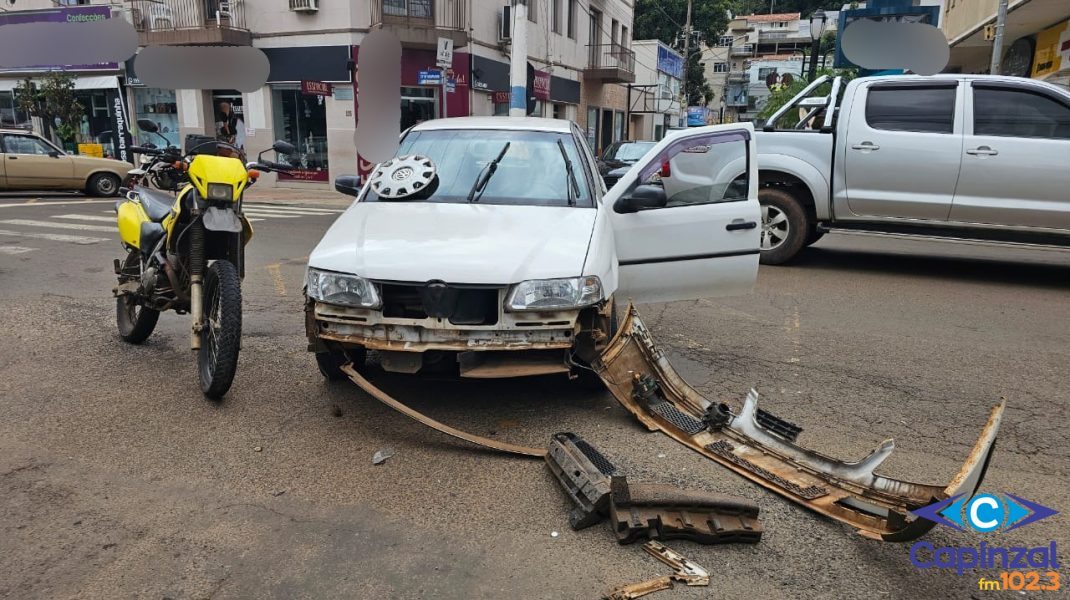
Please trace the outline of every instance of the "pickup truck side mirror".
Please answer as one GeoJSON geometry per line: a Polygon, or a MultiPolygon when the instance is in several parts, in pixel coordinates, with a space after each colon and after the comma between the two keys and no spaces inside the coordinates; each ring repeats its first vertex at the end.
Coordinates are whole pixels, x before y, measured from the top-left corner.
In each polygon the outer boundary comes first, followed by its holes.
{"type": "Polygon", "coordinates": [[[614,203],[614,211],[620,214],[634,213],[644,209],[661,208],[665,206],[667,202],[667,197],[663,186],[657,185],[646,184],[638,186],[628,194],[621,197],[614,203]]]}
{"type": "Polygon", "coordinates": [[[362,185],[362,181],[360,175],[344,175],[336,178],[334,184],[335,190],[341,193],[355,197],[359,195],[362,185]]]}

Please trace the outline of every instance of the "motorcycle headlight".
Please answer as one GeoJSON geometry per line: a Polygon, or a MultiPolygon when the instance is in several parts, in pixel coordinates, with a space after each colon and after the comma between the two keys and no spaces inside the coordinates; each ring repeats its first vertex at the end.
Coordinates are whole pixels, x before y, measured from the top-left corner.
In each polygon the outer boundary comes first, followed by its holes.
{"type": "Polygon", "coordinates": [[[533,310],[553,310],[577,308],[594,304],[602,299],[602,289],[600,279],[595,276],[583,276],[585,277],[525,281],[514,286],[506,304],[507,309],[516,311],[533,310]]]}
{"type": "Polygon", "coordinates": [[[208,183],[207,194],[209,200],[216,200],[229,201],[233,200],[234,190],[232,185],[220,183],[208,183]]]}
{"type": "Polygon", "coordinates": [[[309,268],[307,279],[307,292],[309,297],[325,303],[353,307],[375,309],[382,305],[374,284],[366,279],[355,275],[330,272],[309,268]]]}

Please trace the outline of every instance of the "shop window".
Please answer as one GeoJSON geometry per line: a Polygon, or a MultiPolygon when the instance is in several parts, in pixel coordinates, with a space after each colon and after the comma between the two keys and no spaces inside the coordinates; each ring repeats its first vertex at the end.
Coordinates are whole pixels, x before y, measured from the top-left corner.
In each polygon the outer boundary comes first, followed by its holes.
{"type": "Polygon", "coordinates": [[[624,113],[619,111],[614,114],[614,141],[618,141],[625,138],[626,140],[624,113]]]}
{"type": "Polygon", "coordinates": [[[565,119],[568,117],[566,116],[567,110],[564,104],[555,103],[553,106],[553,113],[552,115],[554,119],[565,119]]]}
{"type": "MultiPolygon", "coordinates": [[[[177,147],[181,147],[177,109],[176,94],[174,90],[169,90],[149,88],[134,88],[134,110],[136,119],[147,119],[157,124],[160,134],[166,139],[168,144],[177,147]]],[[[140,131],[136,142],[140,145],[151,143],[157,146],[162,146],[163,142],[158,135],[140,131]]]]}
{"type": "Polygon", "coordinates": [[[245,127],[243,111],[243,99],[241,93],[236,90],[214,90],[213,95],[213,103],[215,130],[216,139],[232,144],[244,150],[245,138],[245,127]]]}
{"type": "Polygon", "coordinates": [[[13,127],[24,124],[29,120],[28,116],[18,110],[18,104],[14,97],[14,93],[10,91],[0,91],[0,127],[13,127]]]}
{"type": "Polygon", "coordinates": [[[436,118],[438,114],[437,88],[429,87],[401,87],[401,130],[403,131],[416,124],[436,118]]]}
{"type": "Polygon", "coordinates": [[[287,162],[295,168],[290,174],[279,174],[279,180],[317,181],[322,182],[329,182],[326,108],[324,96],[304,95],[297,86],[279,86],[272,89],[275,137],[286,141],[296,146],[297,152],[290,156],[279,156],[278,160],[287,162]]]}

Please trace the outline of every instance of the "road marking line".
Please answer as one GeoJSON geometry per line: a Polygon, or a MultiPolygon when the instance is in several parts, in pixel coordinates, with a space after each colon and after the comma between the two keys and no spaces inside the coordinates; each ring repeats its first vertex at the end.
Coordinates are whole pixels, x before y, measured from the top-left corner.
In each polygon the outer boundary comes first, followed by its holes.
{"type": "Polygon", "coordinates": [[[278,295],[284,297],[287,295],[284,281],[281,275],[280,263],[275,263],[264,266],[271,276],[278,295]]]}
{"type": "Polygon", "coordinates": [[[260,207],[246,207],[245,210],[248,211],[258,212],[267,214],[268,213],[277,215],[300,216],[332,216],[332,213],[305,212],[301,211],[282,211],[260,207]]]}
{"type": "Polygon", "coordinates": [[[0,208],[33,206],[34,207],[49,206],[72,205],[97,204],[105,203],[114,204],[115,200],[80,200],[78,201],[74,201],[42,202],[37,204],[30,202],[0,204],[0,208]]]}
{"type": "Polygon", "coordinates": [[[344,210],[334,209],[326,209],[302,206],[294,206],[271,204],[259,204],[247,203],[243,205],[250,208],[256,208],[260,209],[284,211],[303,212],[312,212],[322,214],[339,214],[345,212],[344,210]]]}
{"type": "Polygon", "coordinates": [[[272,218],[299,218],[301,215],[292,215],[272,213],[266,213],[258,211],[248,211],[248,210],[243,213],[248,216],[252,216],[272,218]]]}
{"type": "Polygon", "coordinates": [[[36,250],[36,248],[23,247],[19,246],[0,246],[0,254],[6,254],[11,255],[20,254],[36,250]]]}
{"type": "Polygon", "coordinates": [[[30,238],[72,243],[86,245],[109,241],[108,239],[82,236],[67,235],[63,234],[41,233],[20,232],[7,230],[0,230],[0,235],[5,235],[30,238]]]}
{"type": "Polygon", "coordinates": [[[0,221],[1,224],[64,229],[71,229],[89,231],[114,232],[117,228],[114,226],[110,227],[89,225],[74,223],[63,223],[23,219],[9,219],[0,221]]]}
{"type": "Polygon", "coordinates": [[[116,223],[118,219],[114,216],[110,217],[105,217],[94,215],[67,214],[65,215],[59,215],[53,216],[53,218],[77,220],[94,221],[116,223]]]}
{"type": "Polygon", "coordinates": [[[32,198],[34,199],[30,199],[25,203],[30,204],[34,204],[38,202],[39,198],[32,198]]]}

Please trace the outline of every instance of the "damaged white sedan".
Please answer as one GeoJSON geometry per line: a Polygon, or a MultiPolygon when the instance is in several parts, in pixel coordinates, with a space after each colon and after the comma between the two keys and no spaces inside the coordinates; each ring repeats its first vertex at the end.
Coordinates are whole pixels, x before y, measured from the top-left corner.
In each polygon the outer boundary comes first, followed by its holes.
{"type": "Polygon", "coordinates": [[[475,117],[427,121],[406,132],[395,158],[377,166],[365,183],[353,176],[336,179],[336,189],[358,198],[332,226],[310,256],[306,292],[306,331],[324,377],[342,379],[341,365],[351,361],[359,370],[369,349],[377,351],[383,369],[394,372],[445,371],[476,379],[551,374],[594,375],[588,367],[616,330],[615,303],[679,300],[750,292],[758,268],[760,220],[753,130],[749,123],[704,127],[674,133],[660,142],[607,192],[603,187],[594,158],[581,131],[571,121],[533,118],[475,117]]]}

